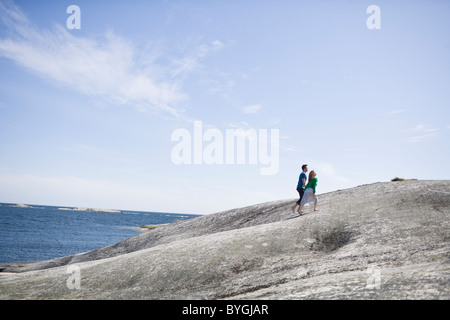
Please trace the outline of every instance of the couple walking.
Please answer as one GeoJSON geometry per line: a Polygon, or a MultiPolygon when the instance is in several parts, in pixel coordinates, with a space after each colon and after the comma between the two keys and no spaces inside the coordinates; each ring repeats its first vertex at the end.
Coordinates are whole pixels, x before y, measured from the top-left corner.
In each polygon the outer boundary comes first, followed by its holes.
{"type": "Polygon", "coordinates": [[[305,163],[302,167],[302,171],[300,175],[297,187],[297,191],[299,192],[300,198],[291,209],[294,214],[297,206],[299,206],[297,213],[301,215],[303,212],[303,208],[306,203],[314,202],[314,211],[318,211],[317,206],[317,201],[318,199],[316,195],[317,178],[314,170],[310,170],[308,180],[306,174],[308,172],[308,168],[305,163]],[[308,181],[308,183],[305,182],[308,181]]]}

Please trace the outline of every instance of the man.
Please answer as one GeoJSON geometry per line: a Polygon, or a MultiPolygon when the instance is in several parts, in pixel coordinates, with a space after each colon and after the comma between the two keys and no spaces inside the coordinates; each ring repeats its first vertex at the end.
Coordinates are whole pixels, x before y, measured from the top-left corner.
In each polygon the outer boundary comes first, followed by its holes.
{"type": "Polygon", "coordinates": [[[297,188],[298,194],[299,192],[300,197],[299,199],[291,209],[294,214],[297,206],[299,206],[303,196],[306,184],[307,179],[306,172],[308,172],[307,164],[303,164],[305,165],[302,165],[302,171],[299,177],[297,188]]]}

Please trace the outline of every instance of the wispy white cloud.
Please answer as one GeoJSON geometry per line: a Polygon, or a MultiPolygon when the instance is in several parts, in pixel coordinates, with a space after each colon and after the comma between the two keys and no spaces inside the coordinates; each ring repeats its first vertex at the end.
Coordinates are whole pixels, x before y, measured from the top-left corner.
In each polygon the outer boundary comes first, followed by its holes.
{"type": "Polygon", "coordinates": [[[234,129],[240,129],[245,130],[250,129],[254,129],[252,125],[245,121],[238,121],[240,122],[236,122],[227,124],[227,127],[234,129]]]}
{"type": "Polygon", "coordinates": [[[171,72],[171,77],[183,76],[187,74],[192,71],[202,67],[201,60],[203,59],[211,53],[216,52],[223,48],[226,45],[218,39],[207,44],[196,45],[195,48],[190,50],[191,52],[187,54],[187,56],[179,58],[173,58],[172,61],[173,69],[171,72]]]}
{"type": "Polygon", "coordinates": [[[225,45],[224,43],[218,40],[216,40],[212,42],[212,50],[216,51],[222,49],[225,45]]]}
{"type": "Polygon", "coordinates": [[[281,151],[289,153],[297,152],[301,152],[304,150],[300,150],[299,151],[298,146],[286,143],[283,143],[283,138],[280,138],[280,146],[279,146],[281,151]]]}
{"type": "Polygon", "coordinates": [[[408,139],[407,142],[410,143],[421,142],[426,141],[435,136],[435,134],[422,134],[424,135],[420,135],[414,136],[408,139]]]}
{"type": "Polygon", "coordinates": [[[248,114],[252,114],[256,113],[262,109],[262,105],[260,104],[256,104],[254,105],[250,105],[243,108],[243,113],[248,114]]]}
{"type": "Polygon", "coordinates": [[[412,132],[414,135],[407,140],[408,143],[412,143],[426,141],[436,136],[437,134],[438,129],[432,128],[429,127],[423,124],[418,124],[417,126],[412,129],[406,131],[408,132],[412,132]]]}
{"type": "Polygon", "coordinates": [[[387,113],[390,114],[395,114],[404,113],[408,111],[408,109],[394,109],[396,110],[391,110],[387,113]]]}
{"type": "MultiPolygon", "coordinates": [[[[13,2],[0,3],[0,22],[9,29],[9,37],[0,38],[0,56],[11,60],[30,71],[46,79],[51,80],[87,95],[100,97],[116,104],[133,105],[140,111],[164,111],[176,116],[180,115],[182,111],[180,105],[189,97],[181,91],[179,83],[173,79],[165,78],[158,73],[159,66],[152,64],[151,59],[144,56],[133,44],[110,31],[99,37],[85,37],[77,36],[60,25],[56,25],[51,29],[38,29],[13,2]]],[[[223,43],[216,41],[208,46],[200,49],[199,55],[205,55],[208,51],[220,49],[223,43]]],[[[194,61],[185,58],[179,60],[179,68],[190,70],[196,66],[194,61]]]]}
{"type": "Polygon", "coordinates": [[[272,118],[274,119],[270,119],[268,122],[268,125],[271,126],[275,126],[281,123],[282,120],[277,118],[272,118]]]}
{"type": "Polygon", "coordinates": [[[412,131],[417,132],[434,132],[438,131],[438,129],[430,128],[429,129],[426,125],[420,124],[419,124],[413,129],[412,130],[412,131]]]}
{"type": "Polygon", "coordinates": [[[257,140],[256,135],[258,131],[255,127],[245,121],[239,121],[241,122],[236,122],[228,124],[228,128],[226,129],[231,129],[235,130],[235,135],[238,136],[243,137],[248,140],[254,142],[257,140]],[[254,133],[254,135],[250,134],[248,133],[254,133]]]}

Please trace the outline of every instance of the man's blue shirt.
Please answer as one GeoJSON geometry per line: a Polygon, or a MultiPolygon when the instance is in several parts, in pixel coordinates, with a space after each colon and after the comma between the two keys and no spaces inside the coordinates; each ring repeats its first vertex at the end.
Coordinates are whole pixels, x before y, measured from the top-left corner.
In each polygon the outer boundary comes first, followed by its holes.
{"type": "Polygon", "coordinates": [[[298,186],[297,184],[297,189],[300,188],[304,189],[305,186],[303,186],[302,181],[302,179],[305,179],[305,184],[306,186],[307,178],[307,177],[305,173],[303,172],[302,172],[299,177],[298,186]]]}

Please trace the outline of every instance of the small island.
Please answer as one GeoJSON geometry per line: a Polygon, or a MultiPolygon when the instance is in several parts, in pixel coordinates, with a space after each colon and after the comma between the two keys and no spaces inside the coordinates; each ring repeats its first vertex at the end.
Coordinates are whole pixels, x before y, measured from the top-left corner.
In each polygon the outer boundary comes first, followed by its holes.
{"type": "Polygon", "coordinates": [[[108,209],[90,208],[84,208],[78,207],[76,208],[58,208],[58,210],[74,211],[91,212],[97,212],[114,213],[122,213],[122,211],[118,210],[108,209]]]}
{"type": "Polygon", "coordinates": [[[14,205],[13,206],[13,207],[26,208],[31,208],[31,206],[24,204],[16,204],[14,205]]]}

